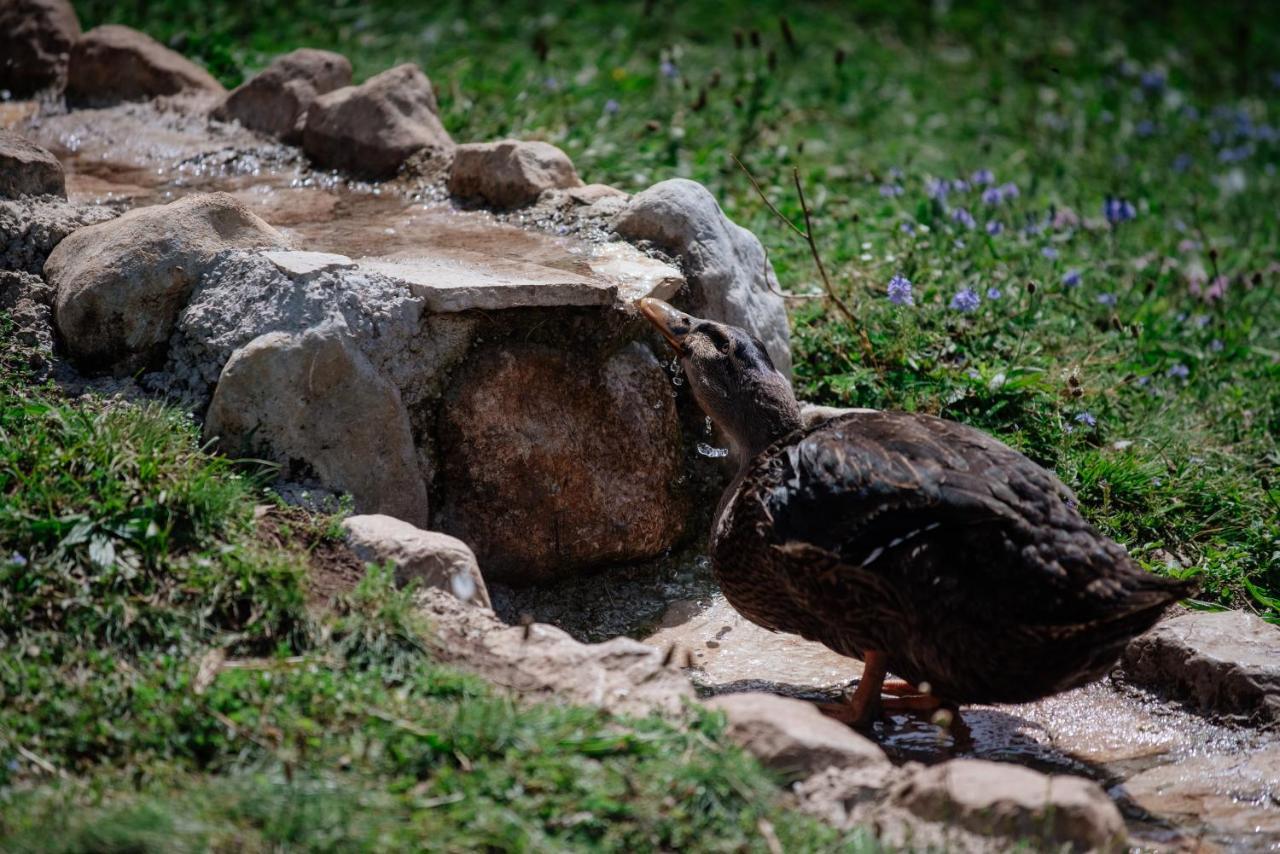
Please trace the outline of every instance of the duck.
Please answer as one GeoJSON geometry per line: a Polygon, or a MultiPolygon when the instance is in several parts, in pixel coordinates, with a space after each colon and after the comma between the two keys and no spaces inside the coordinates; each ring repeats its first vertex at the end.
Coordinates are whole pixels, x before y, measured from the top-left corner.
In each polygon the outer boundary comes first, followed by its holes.
{"type": "Polygon", "coordinates": [[[643,298],[637,307],[675,352],[695,401],[727,437],[735,472],[713,516],[709,550],[714,577],[732,608],[765,629],[797,635],[864,663],[856,689],[838,703],[824,704],[822,711],[855,727],[870,727],[885,711],[959,710],[961,705],[1030,702],[1095,681],[1112,669],[1128,641],[1152,626],[1170,606],[1194,592],[1191,581],[1150,574],[1081,515],[1073,492],[1054,474],[979,429],[928,414],[858,409],[807,423],[788,380],[775,368],[763,344],[741,328],[689,315],[658,299],[643,298]]]}

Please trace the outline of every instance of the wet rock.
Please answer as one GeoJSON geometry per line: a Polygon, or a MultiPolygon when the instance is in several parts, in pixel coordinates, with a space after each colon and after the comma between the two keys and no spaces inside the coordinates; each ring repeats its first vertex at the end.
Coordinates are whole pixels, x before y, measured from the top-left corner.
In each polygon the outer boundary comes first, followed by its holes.
{"type": "Polygon", "coordinates": [[[544,190],[578,187],[582,184],[570,159],[557,147],[541,141],[502,140],[497,142],[464,144],[456,148],[448,186],[452,196],[467,199],[479,199],[492,208],[505,209],[521,207],[534,203],[544,190]]]}
{"type": "Polygon", "coordinates": [[[873,742],[844,725],[824,715],[811,703],[764,693],[745,693],[720,696],[707,701],[708,706],[724,713],[728,721],[727,735],[730,739],[756,757],[766,766],[786,775],[804,777],[830,767],[853,768],[876,766],[886,769],[892,765],[883,751],[873,742]]]}
{"type": "Polygon", "coordinates": [[[0,129],[0,197],[15,198],[22,196],[52,195],[65,197],[65,180],[62,165],[50,152],[38,145],[11,131],[0,129]]]}
{"type": "Polygon", "coordinates": [[[59,88],[65,79],[72,46],[80,36],[81,29],[75,12],[69,0],[5,0],[0,6],[0,90],[8,90],[13,97],[23,98],[44,90],[59,88]]]}
{"type": "Polygon", "coordinates": [[[141,32],[120,25],[104,25],[90,30],[77,41],[72,49],[67,82],[67,98],[72,103],[88,106],[104,106],[125,101],[136,101],[180,94],[222,96],[226,90],[204,69],[141,32]]]}
{"type": "Polygon", "coordinates": [[[265,459],[281,464],[281,478],[303,481],[312,472],[323,483],[351,494],[358,512],[386,514],[423,527],[427,522],[427,495],[415,456],[411,428],[398,392],[357,349],[343,323],[334,321],[301,334],[274,332],[262,335],[234,353],[223,370],[205,419],[204,435],[229,456],[265,459]]]}
{"type": "Polygon", "coordinates": [[[1009,841],[1031,840],[1053,847],[1065,846],[1077,851],[1123,850],[1126,830],[1118,809],[1096,783],[1077,776],[1045,775],[1027,768],[982,760],[958,759],[915,771],[890,795],[890,804],[928,821],[955,825],[979,835],[1000,837],[1009,841]]]}
{"type": "Polygon", "coordinates": [[[55,196],[43,196],[9,201],[0,199],[0,269],[20,270],[37,274],[41,272],[50,253],[67,235],[83,227],[104,222],[115,217],[118,213],[114,209],[102,206],[72,203],[55,196]]]}
{"type": "Polygon", "coordinates": [[[678,713],[693,693],[687,681],[676,669],[663,664],[660,651],[623,636],[600,644],[584,644],[550,625],[506,626],[488,611],[468,606],[440,590],[428,588],[419,599],[423,612],[439,641],[436,648],[441,659],[477,673],[490,682],[534,700],[591,705],[616,713],[645,714],[652,712],[678,713]]]}
{"type": "Polygon", "coordinates": [[[636,195],[613,223],[618,234],[634,242],[645,241],[680,261],[691,290],[687,309],[698,316],[725,322],[748,330],[763,342],[775,366],[787,377],[791,376],[788,321],[784,302],[777,292],[778,284],[760,241],[749,231],[731,222],[705,187],[681,178],[661,182],[636,195]]]}
{"type": "Polygon", "coordinates": [[[390,516],[374,514],[351,516],[342,521],[348,544],[359,559],[372,563],[384,564],[389,562],[394,565],[397,585],[403,587],[414,581],[424,587],[434,587],[450,593],[462,601],[490,608],[490,600],[480,568],[471,550],[460,540],[442,533],[424,530],[390,516]]]}
{"type": "Polygon", "coordinates": [[[1255,850],[1273,850],[1280,845],[1280,746],[1272,746],[1255,751],[1243,751],[1233,756],[1194,756],[1174,764],[1158,766],[1134,776],[1124,783],[1123,792],[1140,807],[1154,814],[1191,827],[1215,841],[1219,839],[1228,847],[1233,840],[1248,839],[1255,850]]]}
{"type": "Polygon", "coordinates": [[[606,357],[530,344],[515,343],[481,350],[454,373],[440,414],[439,443],[444,485],[438,527],[466,541],[475,550],[488,578],[522,584],[569,575],[585,568],[654,556],[675,543],[683,532],[688,506],[682,488],[679,427],[669,385],[656,359],[646,346],[635,342],[606,357]]]}
{"type": "Polygon", "coordinates": [[[351,84],[352,72],[350,63],[342,54],[312,49],[300,49],[276,58],[266,69],[237,88],[211,113],[214,118],[223,121],[239,121],[243,126],[292,143],[301,142],[307,111],[317,97],[351,84]]]}
{"type": "Polygon", "coordinates": [[[1122,654],[1122,668],[1128,681],[1193,703],[1204,711],[1247,718],[1256,722],[1280,723],[1280,629],[1249,613],[1238,611],[1194,612],[1164,620],[1147,633],[1133,640],[1122,654]]]}
{"type": "Polygon", "coordinates": [[[439,120],[437,103],[430,81],[414,64],[404,64],[374,76],[361,85],[342,88],[317,97],[308,110],[303,135],[303,149],[315,163],[326,168],[334,168],[372,179],[391,178],[410,156],[426,149],[442,152],[452,151],[455,145],[439,120]]]}
{"type": "Polygon", "coordinates": [[[80,229],[64,239],[50,255],[44,267],[45,277],[57,288],[56,320],[72,356],[89,372],[129,371],[150,363],[169,338],[176,319],[195,284],[220,251],[231,248],[283,247],[285,238],[226,193],[191,195],[168,205],[135,209],[109,222],[80,229]]]}

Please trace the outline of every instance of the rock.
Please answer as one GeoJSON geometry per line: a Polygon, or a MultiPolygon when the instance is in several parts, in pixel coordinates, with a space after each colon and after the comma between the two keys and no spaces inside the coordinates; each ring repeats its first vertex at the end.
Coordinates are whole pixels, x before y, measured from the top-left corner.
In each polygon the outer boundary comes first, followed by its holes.
{"type": "Polygon", "coordinates": [[[157,97],[183,94],[224,95],[225,89],[204,69],[141,32],[120,25],[103,25],[86,32],[74,45],[71,55],[67,85],[67,99],[80,106],[103,106],[125,101],[149,100],[157,97]]]}
{"type": "Polygon", "coordinates": [[[478,198],[491,207],[505,209],[521,207],[534,203],[544,190],[580,187],[582,183],[568,157],[557,147],[541,141],[502,140],[497,142],[464,144],[456,148],[448,185],[450,194],[463,199],[478,198]]]}
{"type": "Polygon", "coordinates": [[[0,313],[6,314],[13,325],[12,334],[14,340],[26,349],[30,367],[42,378],[52,361],[54,344],[51,306],[52,290],[39,276],[20,271],[0,270],[0,313]]]}
{"type": "Polygon", "coordinates": [[[434,587],[451,593],[460,600],[487,608],[491,607],[489,597],[481,571],[471,550],[460,540],[442,533],[423,530],[399,519],[384,515],[358,515],[349,517],[341,523],[349,544],[357,557],[368,563],[394,563],[397,586],[405,586],[415,580],[425,587],[434,587]]]}
{"type": "Polygon", "coordinates": [[[1000,837],[1009,841],[1030,840],[1055,849],[1064,846],[1076,851],[1123,850],[1126,837],[1125,824],[1117,808],[1097,784],[1084,778],[1065,775],[1046,775],[1021,766],[974,759],[957,759],[915,771],[890,796],[890,804],[925,820],[958,826],[979,835],[1000,837]]]}
{"type": "Polygon", "coordinates": [[[477,673],[488,681],[536,701],[596,706],[618,714],[678,713],[694,692],[679,670],[663,663],[662,652],[623,636],[600,644],[582,644],[554,626],[537,623],[526,626],[507,626],[486,610],[467,606],[445,592],[430,587],[423,591],[419,604],[437,637],[436,652],[440,659],[477,673]]]}
{"type": "Polygon", "coordinates": [[[763,342],[776,368],[790,379],[791,371],[788,318],[783,300],[777,292],[778,284],[761,243],[753,234],[727,219],[712,195],[701,185],[685,179],[672,179],[658,183],[636,195],[613,223],[617,233],[629,241],[645,241],[680,261],[691,291],[687,309],[695,315],[743,327],[763,342]]]}
{"type": "Polygon", "coordinates": [[[1251,614],[1240,611],[1186,613],[1161,622],[1145,634],[1133,640],[1123,652],[1121,664],[1127,680],[1192,703],[1204,711],[1225,715],[1241,716],[1257,722],[1280,723],[1280,629],[1251,614]]]}
{"type": "Polygon", "coordinates": [[[442,152],[452,151],[455,145],[439,120],[437,103],[429,80],[414,64],[404,64],[374,76],[361,85],[345,87],[319,96],[308,109],[303,136],[303,150],[319,166],[338,169],[371,179],[392,178],[409,156],[426,149],[442,152]]]}
{"type": "Polygon", "coordinates": [[[79,228],[104,222],[115,217],[117,213],[114,209],[102,206],[72,203],[55,196],[42,196],[9,201],[0,199],[0,268],[40,274],[50,253],[65,237],[79,228]]]}
{"type": "Polygon", "coordinates": [[[533,344],[514,343],[474,352],[453,376],[440,415],[438,441],[444,486],[437,527],[467,542],[475,551],[489,579],[518,583],[551,580],[590,567],[651,557],[671,546],[683,533],[688,507],[683,490],[679,426],[667,378],[650,350],[635,342],[604,358],[533,344]]]}
{"type": "Polygon", "coordinates": [[[616,199],[626,201],[630,195],[624,191],[605,184],[594,183],[568,189],[567,194],[570,200],[576,205],[593,205],[602,201],[616,199]]]}
{"type": "Polygon", "coordinates": [[[0,6],[0,90],[8,90],[13,97],[24,98],[43,90],[59,88],[65,80],[71,48],[82,33],[76,14],[69,0],[5,0],[0,6]]]}
{"type": "Polygon", "coordinates": [[[301,142],[307,111],[317,97],[351,84],[352,72],[350,63],[342,54],[312,49],[300,49],[276,58],[266,69],[237,88],[211,113],[214,118],[223,121],[239,121],[243,126],[292,143],[301,142]]]}
{"type": "Polygon", "coordinates": [[[428,516],[426,488],[417,466],[411,429],[399,393],[354,346],[344,323],[336,320],[301,334],[273,332],[262,335],[234,353],[223,370],[205,419],[204,436],[229,456],[265,459],[280,463],[282,478],[298,481],[313,472],[322,483],[351,494],[358,512],[386,514],[425,527],[428,516]]]}
{"type": "Polygon", "coordinates": [[[57,288],[56,320],[71,355],[89,372],[130,371],[150,363],[165,345],[193,287],[219,251],[230,248],[283,247],[285,238],[226,193],[190,195],[168,205],[134,209],[112,221],[80,229],[62,241],[49,257],[44,270],[46,278],[57,288]]]}
{"type": "Polygon", "coordinates": [[[889,759],[875,743],[844,725],[824,715],[811,703],[764,693],[743,693],[718,696],[706,702],[709,707],[723,712],[728,720],[727,736],[731,740],[756,757],[767,767],[789,776],[805,777],[828,768],[858,768],[866,766],[892,767],[889,759]]]}
{"type": "Polygon", "coordinates": [[[1229,848],[1231,839],[1248,839],[1259,850],[1275,850],[1280,844],[1280,745],[1253,751],[1242,750],[1237,756],[1193,756],[1175,764],[1163,765],[1144,771],[1124,782],[1122,792],[1143,809],[1209,835],[1211,840],[1217,835],[1225,835],[1224,848],[1229,848]]]}
{"type": "Polygon", "coordinates": [[[54,155],[42,147],[11,131],[0,129],[0,198],[16,198],[23,196],[55,195],[65,198],[65,180],[62,166],[54,155]]]}

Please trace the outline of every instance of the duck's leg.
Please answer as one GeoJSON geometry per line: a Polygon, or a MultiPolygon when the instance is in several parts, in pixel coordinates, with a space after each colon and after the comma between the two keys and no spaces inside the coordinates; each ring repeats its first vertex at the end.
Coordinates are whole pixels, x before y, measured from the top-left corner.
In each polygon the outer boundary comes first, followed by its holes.
{"type": "Polygon", "coordinates": [[[887,659],[883,653],[870,651],[865,654],[864,663],[864,670],[853,695],[843,702],[818,704],[818,708],[825,714],[853,727],[865,728],[870,726],[879,716],[881,708],[881,691],[887,672],[887,659]]]}

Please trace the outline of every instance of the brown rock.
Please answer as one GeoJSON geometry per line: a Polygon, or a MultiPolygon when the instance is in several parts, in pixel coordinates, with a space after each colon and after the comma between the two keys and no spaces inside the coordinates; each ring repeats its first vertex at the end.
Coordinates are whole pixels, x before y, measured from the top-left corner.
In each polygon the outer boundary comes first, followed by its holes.
{"type": "Polygon", "coordinates": [[[58,327],[72,355],[87,372],[130,371],[149,363],[168,341],[178,315],[198,279],[219,251],[232,248],[283,247],[285,238],[226,193],[191,195],[168,205],[136,209],[108,222],[81,228],[62,240],[49,256],[44,268],[45,278],[57,288],[56,317],[58,327]]]}
{"type": "Polygon", "coordinates": [[[141,32],[120,25],[103,25],[85,33],[72,49],[67,85],[67,100],[80,105],[103,106],[125,101],[149,100],[156,97],[183,94],[223,95],[226,90],[204,69],[141,32]]]}
{"type": "Polygon", "coordinates": [[[313,474],[327,486],[350,493],[359,512],[387,514],[417,525],[426,525],[428,508],[425,487],[417,465],[410,424],[397,389],[381,376],[351,340],[345,325],[339,320],[294,336],[283,332],[267,332],[235,352],[224,366],[205,419],[205,441],[215,440],[223,453],[272,460],[282,465],[281,478],[301,481],[313,474]]]}
{"type": "Polygon", "coordinates": [[[545,142],[531,141],[503,140],[498,142],[466,144],[457,146],[449,179],[449,191],[454,197],[482,199],[490,207],[505,209],[520,207],[534,203],[544,190],[580,187],[582,183],[568,157],[558,148],[545,142]]]}
{"type": "Polygon", "coordinates": [[[766,766],[789,776],[809,776],[830,767],[843,768],[881,767],[887,770],[892,765],[884,752],[873,742],[844,725],[824,715],[811,703],[764,693],[725,694],[707,701],[707,705],[724,713],[728,721],[727,735],[731,740],[756,757],[766,766]]]}
{"type": "Polygon", "coordinates": [[[307,111],[318,96],[350,85],[352,74],[350,62],[341,54],[313,49],[300,49],[276,58],[266,69],[231,92],[225,101],[211,113],[214,118],[223,121],[239,121],[243,126],[292,143],[301,142],[307,111]]]}
{"type": "Polygon", "coordinates": [[[523,584],[568,575],[583,568],[654,556],[675,543],[682,533],[688,504],[678,484],[682,468],[678,421],[666,377],[650,350],[637,342],[601,360],[543,346],[518,343],[475,353],[454,376],[440,417],[438,457],[442,464],[443,501],[437,525],[473,547],[489,579],[523,584]]]}
{"type": "Polygon", "coordinates": [[[1065,845],[1074,851],[1123,850],[1126,834],[1124,822],[1116,807],[1096,783],[1078,776],[1046,775],[1017,765],[970,759],[956,759],[916,771],[892,793],[891,804],[927,821],[953,824],[979,835],[1002,837],[1010,841],[1032,840],[1055,849],[1065,845]]]}
{"type": "Polygon", "coordinates": [[[57,195],[65,198],[65,179],[62,166],[54,155],[42,147],[11,131],[0,129],[0,197],[15,198],[26,195],[57,195]]]}
{"type": "Polygon", "coordinates": [[[384,564],[389,562],[394,566],[397,585],[402,587],[414,582],[424,587],[433,587],[450,593],[459,599],[486,608],[491,607],[485,583],[473,553],[463,542],[446,534],[423,530],[392,516],[373,514],[351,516],[342,521],[348,544],[359,559],[372,563],[384,564]]]}
{"type": "Polygon", "coordinates": [[[1280,629],[1251,614],[1239,611],[1188,613],[1165,620],[1129,644],[1122,656],[1122,667],[1128,681],[1191,702],[1204,711],[1245,717],[1258,722],[1280,722],[1280,629]]]}
{"type": "Polygon", "coordinates": [[[443,152],[451,151],[455,145],[439,120],[437,104],[430,81],[414,64],[403,64],[375,76],[358,86],[348,86],[318,97],[308,110],[303,137],[303,148],[310,158],[322,167],[339,169],[373,179],[392,177],[410,156],[425,149],[443,152]]]}
{"type": "Polygon", "coordinates": [[[15,97],[27,97],[45,89],[59,88],[65,79],[70,53],[81,32],[75,12],[69,0],[4,0],[0,5],[0,89],[7,89],[15,97]]]}

